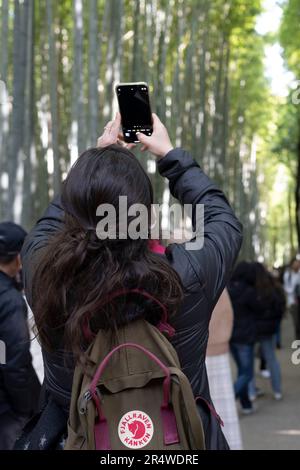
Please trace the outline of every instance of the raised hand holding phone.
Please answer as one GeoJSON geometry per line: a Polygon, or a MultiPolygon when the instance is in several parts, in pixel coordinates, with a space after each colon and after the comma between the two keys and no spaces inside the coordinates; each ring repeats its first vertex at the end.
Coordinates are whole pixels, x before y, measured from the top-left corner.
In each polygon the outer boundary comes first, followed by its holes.
{"type": "Polygon", "coordinates": [[[164,157],[173,147],[166,128],[155,113],[150,113],[150,107],[149,100],[146,99],[143,105],[138,104],[136,109],[129,114],[135,123],[150,122],[152,127],[148,126],[148,131],[138,129],[143,128],[143,124],[135,124],[134,130],[131,131],[130,138],[126,137],[126,129],[128,129],[128,107],[132,98],[131,106],[134,106],[135,99],[141,100],[133,96],[140,89],[145,93],[146,88],[146,84],[136,84],[136,92],[134,90],[133,84],[117,85],[116,90],[118,94],[120,109],[123,109],[123,116],[119,113],[116,114],[115,120],[109,121],[105,126],[103,135],[97,140],[97,147],[105,147],[112,144],[118,143],[129,148],[133,148],[136,144],[125,142],[131,141],[143,143],[141,150],[143,151],[148,150],[159,158],[164,157]],[[127,96],[124,102],[124,97],[120,100],[120,93],[127,96]],[[127,119],[127,124],[124,124],[123,119],[127,119]],[[119,131],[122,125],[123,134],[119,131]],[[128,86],[130,91],[128,96],[128,86]]]}
{"type": "Polygon", "coordinates": [[[153,132],[151,136],[147,136],[140,132],[137,132],[137,136],[139,140],[143,145],[141,149],[143,151],[147,150],[154,154],[159,159],[163,157],[170,151],[174,148],[169,137],[168,131],[164,125],[155,113],[152,114],[153,126],[153,132]]]}

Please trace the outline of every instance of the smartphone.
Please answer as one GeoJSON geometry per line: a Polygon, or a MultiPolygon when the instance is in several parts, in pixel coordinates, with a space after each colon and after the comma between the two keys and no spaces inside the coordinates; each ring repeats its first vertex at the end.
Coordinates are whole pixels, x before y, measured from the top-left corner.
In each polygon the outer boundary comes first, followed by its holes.
{"type": "Polygon", "coordinates": [[[118,100],[122,123],[122,128],[125,142],[130,143],[139,142],[138,138],[136,134],[137,131],[142,132],[148,136],[152,135],[153,130],[151,109],[149,97],[149,88],[147,83],[141,82],[135,83],[119,83],[115,88],[118,100]]]}

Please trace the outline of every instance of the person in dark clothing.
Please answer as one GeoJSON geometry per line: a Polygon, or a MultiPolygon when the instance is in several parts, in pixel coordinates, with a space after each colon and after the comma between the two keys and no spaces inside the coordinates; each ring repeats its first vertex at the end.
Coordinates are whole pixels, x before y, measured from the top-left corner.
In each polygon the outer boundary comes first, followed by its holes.
{"type": "MultiPolygon", "coordinates": [[[[260,346],[261,355],[266,361],[267,368],[270,372],[270,375],[274,398],[277,400],[282,400],[281,375],[279,363],[276,357],[276,334],[285,310],[285,297],[283,291],[272,276],[261,263],[253,263],[256,274],[256,290],[260,304],[260,309],[256,319],[257,337],[256,339],[260,346]]],[[[251,394],[255,395],[255,383],[251,384],[251,394]]]]}
{"type": "Polygon", "coordinates": [[[30,352],[30,344],[27,320],[27,308],[21,292],[15,279],[21,269],[20,252],[26,233],[21,227],[11,222],[0,223],[0,338],[4,347],[5,357],[1,358],[0,373],[0,450],[7,450],[11,449],[26,420],[34,410],[39,396],[40,385],[32,365],[32,360],[30,352]]]}
{"type": "Polygon", "coordinates": [[[284,272],[283,279],[284,289],[286,294],[287,302],[287,306],[292,318],[294,324],[295,338],[296,340],[300,338],[300,303],[299,305],[300,297],[299,291],[300,279],[300,261],[297,256],[296,258],[292,259],[290,263],[287,267],[284,272]]]}
{"type": "Polygon", "coordinates": [[[232,336],[230,342],[230,346],[232,354],[237,366],[237,379],[234,385],[236,397],[240,400],[243,414],[249,414],[253,412],[253,407],[248,394],[248,387],[254,375],[254,345],[256,341],[257,334],[256,327],[256,318],[261,307],[257,295],[255,287],[255,270],[253,264],[243,261],[238,264],[228,287],[228,291],[231,299],[234,313],[234,323],[232,336]]]}
{"type": "Polygon", "coordinates": [[[26,296],[32,308],[42,343],[45,368],[45,386],[48,397],[68,414],[72,386],[73,368],[66,369],[66,355],[77,358],[79,346],[85,342],[82,325],[88,311],[91,327],[95,330],[109,326],[113,321],[118,326],[142,316],[155,325],[160,319],[154,305],[133,296],[114,302],[114,311],[109,304],[100,312],[93,310],[96,300],[126,286],[137,286],[144,289],[160,300],[168,309],[172,325],[176,331],[172,341],[177,351],[183,371],[189,379],[195,396],[200,396],[199,409],[203,422],[207,449],[228,448],[212,405],[205,366],[205,358],[208,336],[208,327],[212,311],[231,274],[242,240],[242,229],[224,195],[204,173],[188,152],[172,146],[166,129],[155,114],[153,117],[154,132],[150,138],[140,134],[140,140],[144,147],[157,156],[159,173],[168,179],[171,193],[183,204],[192,204],[192,220],[195,228],[196,204],[204,204],[204,246],[190,251],[185,244],[170,244],[163,255],[151,252],[146,239],[101,240],[94,234],[97,223],[96,210],[100,203],[111,203],[116,207],[119,195],[128,195],[128,206],[134,203],[143,203],[149,210],[152,203],[152,187],[149,179],[134,155],[126,149],[116,145],[120,126],[120,115],[108,124],[103,135],[98,142],[98,148],[90,149],[83,153],[70,171],[63,185],[62,196],[55,198],[26,239],[22,252],[23,271],[26,296]]]}

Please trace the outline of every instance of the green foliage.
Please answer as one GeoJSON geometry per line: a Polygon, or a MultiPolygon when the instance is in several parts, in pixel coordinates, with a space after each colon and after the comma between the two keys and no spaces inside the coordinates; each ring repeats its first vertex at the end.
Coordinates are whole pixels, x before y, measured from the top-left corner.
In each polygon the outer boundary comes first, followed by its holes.
{"type": "MultiPolygon", "coordinates": [[[[28,197],[34,201],[35,214],[26,224],[30,226],[52,196],[55,176],[52,172],[52,132],[55,124],[58,131],[59,159],[60,172],[65,175],[78,149],[91,144],[90,118],[92,109],[89,77],[91,70],[90,54],[94,54],[98,71],[98,94],[96,98],[99,116],[98,133],[117,108],[113,95],[113,87],[116,81],[147,81],[150,86],[153,109],[164,119],[175,145],[181,145],[189,149],[204,168],[225,190],[245,227],[245,244],[241,255],[252,258],[263,253],[273,234],[266,226],[272,225],[280,204],[265,218],[261,216],[261,208],[267,204],[276,181],[277,170],[281,164],[291,168],[291,189],[295,167],[295,109],[288,107],[277,111],[280,107],[270,94],[269,85],[264,73],[264,46],[274,40],[274,36],[260,37],[255,30],[257,18],[262,11],[262,0],[98,0],[97,31],[97,46],[95,51],[90,50],[89,25],[92,1],[83,0],[82,16],[83,38],[78,51],[74,45],[77,33],[74,27],[74,0],[52,2],[53,16],[52,32],[55,38],[56,64],[58,73],[57,94],[58,101],[57,122],[52,122],[49,98],[52,77],[48,75],[49,55],[49,40],[46,10],[47,0],[32,0],[35,6],[34,35],[34,127],[32,136],[33,154],[24,156],[34,160],[32,179],[28,197]],[[82,68],[79,72],[83,90],[77,90],[73,74],[74,66],[79,53],[83,60],[82,68]],[[72,137],[73,128],[84,120],[84,131],[72,137]],[[80,108],[76,107],[79,91],[83,97],[80,108]]],[[[299,1],[290,0],[284,10],[284,19],[280,34],[287,61],[294,70],[299,66],[299,1]]],[[[14,2],[10,0],[9,33],[8,49],[9,59],[8,89],[15,107],[12,84],[14,76],[13,56],[14,2]]],[[[157,201],[162,201],[164,182],[151,173],[157,201]]],[[[146,169],[151,157],[136,153],[146,169]]],[[[13,171],[21,170],[25,159],[19,159],[13,171]]],[[[268,261],[273,262],[274,254],[269,249],[268,261]]],[[[288,237],[284,231],[280,237],[288,237]]]]}
{"type": "Polygon", "coordinates": [[[300,30],[299,26],[300,22],[300,4],[299,0],[287,0],[284,5],[283,18],[280,30],[280,41],[284,49],[284,55],[287,61],[289,67],[299,78],[300,74],[300,30]]]}

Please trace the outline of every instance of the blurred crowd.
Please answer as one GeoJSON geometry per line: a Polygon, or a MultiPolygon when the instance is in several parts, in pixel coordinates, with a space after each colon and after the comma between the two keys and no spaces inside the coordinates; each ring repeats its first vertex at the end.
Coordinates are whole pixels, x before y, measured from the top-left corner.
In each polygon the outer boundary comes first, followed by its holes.
{"type": "Polygon", "coordinates": [[[281,332],[282,319],[286,315],[291,315],[294,327],[295,339],[300,339],[300,259],[293,259],[289,265],[270,271],[261,263],[243,261],[238,263],[227,288],[223,293],[213,313],[210,326],[210,334],[206,361],[212,397],[218,411],[224,419],[224,432],[232,449],[240,449],[242,445],[238,422],[236,404],[234,398],[240,403],[239,412],[244,415],[249,415],[257,411],[255,400],[266,393],[256,385],[256,378],[258,374],[270,381],[270,387],[274,400],[280,402],[283,398],[283,388],[280,363],[275,352],[282,347],[281,332]],[[232,388],[230,383],[231,377],[230,355],[236,367],[236,377],[232,388]]]}

